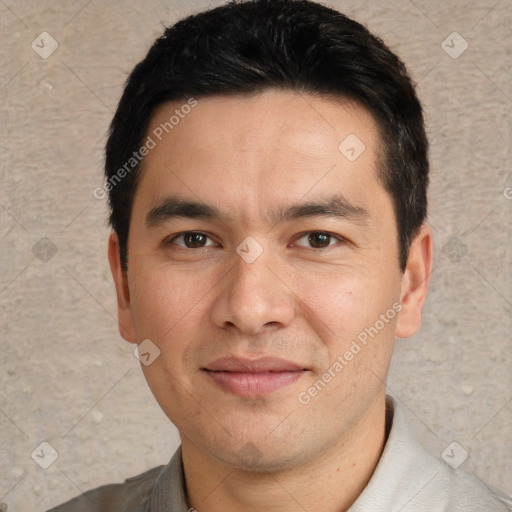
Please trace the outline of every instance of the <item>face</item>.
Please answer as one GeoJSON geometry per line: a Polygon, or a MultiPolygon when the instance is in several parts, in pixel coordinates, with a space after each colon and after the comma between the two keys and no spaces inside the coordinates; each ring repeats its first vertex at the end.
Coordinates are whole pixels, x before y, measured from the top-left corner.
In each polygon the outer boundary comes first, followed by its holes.
{"type": "MultiPolygon", "coordinates": [[[[252,97],[214,97],[202,99],[146,156],[133,205],[128,245],[128,274],[120,269],[116,236],[111,237],[110,258],[118,294],[121,331],[126,340],[139,343],[148,338],[160,351],[159,357],[142,368],[155,398],[179,431],[183,441],[221,462],[237,467],[284,468],[315,457],[346,437],[383,393],[395,335],[408,336],[416,330],[425,290],[418,283],[426,266],[425,241],[414,247],[406,273],[399,270],[396,223],[391,198],[377,177],[376,165],[379,140],[376,123],[367,111],[354,103],[286,92],[268,91],[252,97]]],[[[147,134],[155,133],[182,104],[166,103],[155,112],[147,134]]]]}

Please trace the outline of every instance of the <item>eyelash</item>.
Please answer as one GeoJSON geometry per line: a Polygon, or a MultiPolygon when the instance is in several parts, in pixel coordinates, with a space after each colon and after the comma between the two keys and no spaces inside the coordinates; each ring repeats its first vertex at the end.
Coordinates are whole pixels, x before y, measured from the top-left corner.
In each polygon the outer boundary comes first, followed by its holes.
{"type": "MultiPolygon", "coordinates": [[[[345,238],[327,231],[314,230],[305,232],[299,235],[295,240],[299,240],[309,235],[314,234],[319,234],[328,236],[332,239],[336,239],[338,243],[345,244],[348,242],[345,238]]],[[[171,236],[164,241],[164,245],[167,246],[173,244],[175,240],[186,235],[196,234],[205,236],[213,241],[213,239],[207,233],[200,231],[186,231],[171,236]]],[[[213,246],[213,244],[202,247],[196,248],[196,249],[176,244],[182,249],[187,250],[193,250],[204,249],[213,246]]],[[[313,247],[307,247],[305,248],[314,249],[319,251],[333,246],[337,244],[329,244],[328,246],[324,247],[317,248],[313,247]]],[[[306,246],[298,246],[300,247],[304,247],[306,246]]]]}

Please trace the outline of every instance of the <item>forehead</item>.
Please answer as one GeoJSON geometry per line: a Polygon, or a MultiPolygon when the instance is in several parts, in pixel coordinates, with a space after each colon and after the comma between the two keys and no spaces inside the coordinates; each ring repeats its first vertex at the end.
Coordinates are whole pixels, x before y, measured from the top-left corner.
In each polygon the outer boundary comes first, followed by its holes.
{"type": "Polygon", "coordinates": [[[377,125],[371,114],[357,103],[342,98],[334,99],[289,91],[268,90],[251,96],[215,96],[197,99],[197,104],[190,109],[191,101],[171,102],[160,105],[153,114],[147,134],[156,144],[144,159],[139,187],[150,202],[156,202],[165,194],[180,192],[192,199],[217,199],[219,203],[239,200],[239,205],[254,205],[259,202],[277,202],[283,198],[293,201],[310,193],[324,194],[338,191],[346,195],[352,193],[359,195],[370,188],[380,187],[377,175],[377,157],[380,145],[377,125]]]}
{"type": "Polygon", "coordinates": [[[157,107],[150,121],[148,133],[155,135],[158,140],[170,138],[171,134],[177,142],[182,134],[192,142],[191,136],[193,131],[199,139],[204,136],[206,140],[195,140],[201,145],[213,142],[222,144],[228,140],[232,144],[236,144],[238,150],[244,149],[244,143],[265,140],[267,145],[277,149],[278,143],[291,143],[306,151],[316,145],[317,149],[326,150],[325,144],[334,145],[334,149],[339,149],[337,144],[350,134],[358,136],[371,146],[378,141],[377,124],[368,110],[357,102],[343,97],[336,98],[284,90],[268,89],[258,93],[242,95],[219,95],[178,102],[167,102],[157,107]],[[196,106],[190,107],[192,100],[196,106]]]}

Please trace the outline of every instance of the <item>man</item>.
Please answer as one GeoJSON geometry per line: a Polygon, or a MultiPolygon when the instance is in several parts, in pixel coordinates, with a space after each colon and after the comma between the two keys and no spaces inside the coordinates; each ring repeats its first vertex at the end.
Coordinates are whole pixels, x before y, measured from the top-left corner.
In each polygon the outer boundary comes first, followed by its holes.
{"type": "Polygon", "coordinates": [[[286,511],[512,511],[511,501],[476,478],[431,457],[417,444],[397,403],[385,395],[385,383],[395,338],[412,336],[419,328],[433,261],[432,233],[426,222],[428,172],[427,145],[421,108],[402,62],[362,26],[335,11],[305,0],[259,0],[229,4],[188,18],[167,29],[130,76],[113,121],[106,151],[106,189],[110,197],[112,232],[109,244],[109,259],[117,290],[120,333],[127,341],[138,344],[143,371],[156,400],[180,432],[181,445],[167,466],[154,468],[123,483],[98,488],[53,510],[76,511],[218,512],[279,510],[286,511]]]}

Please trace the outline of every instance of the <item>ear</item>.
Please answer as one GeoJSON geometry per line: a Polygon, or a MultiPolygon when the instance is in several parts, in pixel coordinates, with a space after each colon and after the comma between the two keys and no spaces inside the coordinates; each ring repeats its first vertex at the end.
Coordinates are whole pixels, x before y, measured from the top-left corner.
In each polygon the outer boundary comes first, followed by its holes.
{"type": "Polygon", "coordinates": [[[118,313],[118,327],[121,335],[127,342],[136,343],[136,332],[134,320],[131,308],[130,296],[126,272],[122,269],[120,257],[120,246],[118,237],[116,233],[112,232],[109,239],[108,254],[111,272],[114,280],[117,295],[118,313]]]}
{"type": "Polygon", "coordinates": [[[420,228],[410,247],[406,268],[402,278],[401,295],[401,299],[402,309],[399,314],[397,323],[396,336],[400,338],[408,338],[415,334],[419,329],[421,325],[421,315],[423,307],[425,303],[433,264],[433,236],[431,228],[424,224],[420,228]]]}

